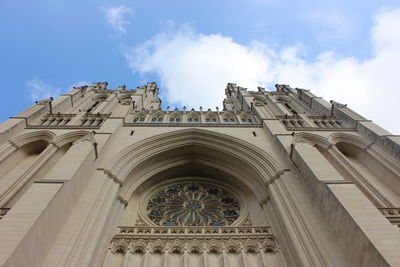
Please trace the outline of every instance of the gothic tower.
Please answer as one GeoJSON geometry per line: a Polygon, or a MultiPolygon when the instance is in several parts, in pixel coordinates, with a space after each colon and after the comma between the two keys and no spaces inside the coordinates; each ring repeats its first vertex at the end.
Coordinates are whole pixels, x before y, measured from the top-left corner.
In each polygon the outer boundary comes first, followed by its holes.
{"type": "Polygon", "coordinates": [[[268,91],[260,87],[254,92],[233,84],[228,84],[222,110],[162,109],[156,84],[152,82],[131,91],[122,86],[115,90],[107,89],[107,83],[95,83],[90,86],[77,87],[66,94],[41,101],[0,125],[0,266],[90,266],[201,267],[334,266],[400,266],[400,137],[391,134],[342,104],[333,101],[329,103],[307,90],[276,84],[276,91],[268,91]]]}

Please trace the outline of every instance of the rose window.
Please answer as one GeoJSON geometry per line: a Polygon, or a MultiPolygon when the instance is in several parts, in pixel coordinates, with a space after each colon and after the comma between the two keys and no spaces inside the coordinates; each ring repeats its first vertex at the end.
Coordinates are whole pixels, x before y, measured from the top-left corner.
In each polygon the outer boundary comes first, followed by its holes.
{"type": "Polygon", "coordinates": [[[158,225],[163,226],[223,226],[232,224],[239,216],[240,208],[238,200],[224,189],[213,185],[196,183],[182,183],[167,186],[156,192],[150,199],[147,206],[147,213],[151,220],[158,225]]]}

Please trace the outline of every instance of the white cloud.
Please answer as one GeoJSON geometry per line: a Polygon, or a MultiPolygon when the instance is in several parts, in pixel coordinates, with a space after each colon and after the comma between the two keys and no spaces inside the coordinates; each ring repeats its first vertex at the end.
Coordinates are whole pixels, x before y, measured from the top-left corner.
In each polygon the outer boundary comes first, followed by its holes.
{"type": "Polygon", "coordinates": [[[106,9],[105,10],[105,17],[107,21],[117,32],[122,33],[126,33],[126,29],[125,26],[131,23],[125,19],[125,15],[133,14],[133,10],[131,8],[123,6],[124,5],[118,5],[120,6],[113,7],[106,9]]]}
{"type": "Polygon", "coordinates": [[[65,89],[55,88],[52,86],[36,78],[35,78],[27,82],[26,83],[31,94],[31,98],[33,101],[37,101],[49,98],[50,97],[58,97],[60,94],[65,93],[72,89],[72,87],[85,85],[89,83],[88,82],[82,81],[80,81],[71,86],[70,86],[65,89]]]}
{"type": "Polygon", "coordinates": [[[135,72],[146,73],[156,73],[160,78],[162,87],[167,90],[167,102],[178,103],[194,107],[203,106],[213,107],[221,104],[226,83],[233,82],[253,90],[259,85],[271,87],[274,83],[285,83],[297,87],[311,89],[314,94],[322,96],[327,100],[333,99],[348,104],[351,108],[389,130],[398,133],[400,132],[400,118],[396,109],[400,96],[399,86],[400,52],[400,9],[394,10],[382,10],[375,16],[374,25],[371,31],[372,55],[369,59],[361,60],[351,57],[342,57],[329,50],[318,55],[315,60],[307,61],[301,55],[301,49],[295,46],[282,48],[281,50],[272,49],[267,44],[254,42],[247,46],[236,43],[230,38],[216,34],[212,35],[199,34],[189,27],[173,28],[158,34],[148,41],[124,53],[130,66],[135,72]]]}

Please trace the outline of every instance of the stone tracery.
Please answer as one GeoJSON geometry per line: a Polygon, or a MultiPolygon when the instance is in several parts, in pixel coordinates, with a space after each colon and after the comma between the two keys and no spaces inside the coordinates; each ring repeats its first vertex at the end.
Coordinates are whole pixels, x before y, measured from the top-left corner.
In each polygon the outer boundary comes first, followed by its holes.
{"type": "Polygon", "coordinates": [[[240,211],[239,201],[234,196],[224,189],[218,186],[201,183],[180,183],[166,186],[156,192],[150,199],[147,206],[147,213],[150,219],[158,225],[163,226],[222,226],[231,225],[239,217],[240,211]]]}

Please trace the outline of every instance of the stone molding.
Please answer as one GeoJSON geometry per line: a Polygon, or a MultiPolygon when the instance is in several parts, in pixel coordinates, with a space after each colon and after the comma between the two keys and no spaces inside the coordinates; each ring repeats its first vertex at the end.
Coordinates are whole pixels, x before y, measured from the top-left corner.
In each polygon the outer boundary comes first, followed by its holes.
{"type": "Polygon", "coordinates": [[[98,168],[98,170],[103,171],[108,177],[109,178],[113,180],[113,182],[117,183],[120,187],[121,186],[123,185],[123,181],[119,179],[110,171],[102,168],[98,168]]]}
{"type": "Polygon", "coordinates": [[[210,253],[220,253],[224,251],[239,253],[242,251],[254,253],[266,252],[267,253],[277,253],[279,250],[279,245],[277,239],[270,231],[270,227],[248,226],[240,227],[119,227],[119,233],[113,236],[110,248],[111,252],[116,253],[131,251],[131,253],[149,251],[153,253],[159,253],[172,252],[177,250],[184,251],[188,251],[192,253],[197,253],[203,251],[210,253]]]}
{"type": "Polygon", "coordinates": [[[261,124],[240,124],[218,123],[128,123],[124,122],[123,127],[230,127],[235,128],[233,127],[242,128],[261,128],[264,126],[261,124]]]}
{"type": "MultiPolygon", "coordinates": [[[[243,225],[244,221],[248,218],[249,213],[248,208],[248,204],[246,200],[242,194],[236,189],[230,185],[213,180],[209,178],[201,177],[191,177],[182,177],[168,180],[170,181],[158,183],[147,190],[145,194],[146,197],[142,198],[139,204],[139,217],[141,221],[150,226],[158,227],[156,223],[150,217],[148,213],[148,205],[151,199],[156,196],[156,193],[160,192],[163,188],[172,187],[179,184],[198,184],[211,185],[223,190],[226,192],[236,200],[238,201],[239,208],[236,210],[239,214],[237,218],[231,223],[231,227],[243,225]],[[195,181],[197,182],[190,182],[190,180],[195,181]]],[[[185,227],[185,225],[181,225],[181,227],[185,227]]],[[[216,226],[209,226],[212,227],[218,227],[216,226]]]]}
{"type": "Polygon", "coordinates": [[[96,141],[94,137],[94,133],[90,133],[86,135],[79,139],[74,142],[73,141],[73,145],[80,144],[87,142],[93,145],[97,142],[96,141]]]}
{"type": "Polygon", "coordinates": [[[123,198],[122,196],[118,196],[117,199],[120,203],[124,205],[125,208],[128,204],[128,201],[123,198]]]}
{"type": "Polygon", "coordinates": [[[277,172],[276,174],[266,181],[267,186],[271,184],[276,180],[280,178],[285,172],[290,171],[290,169],[284,169],[282,170],[277,172]]]}

